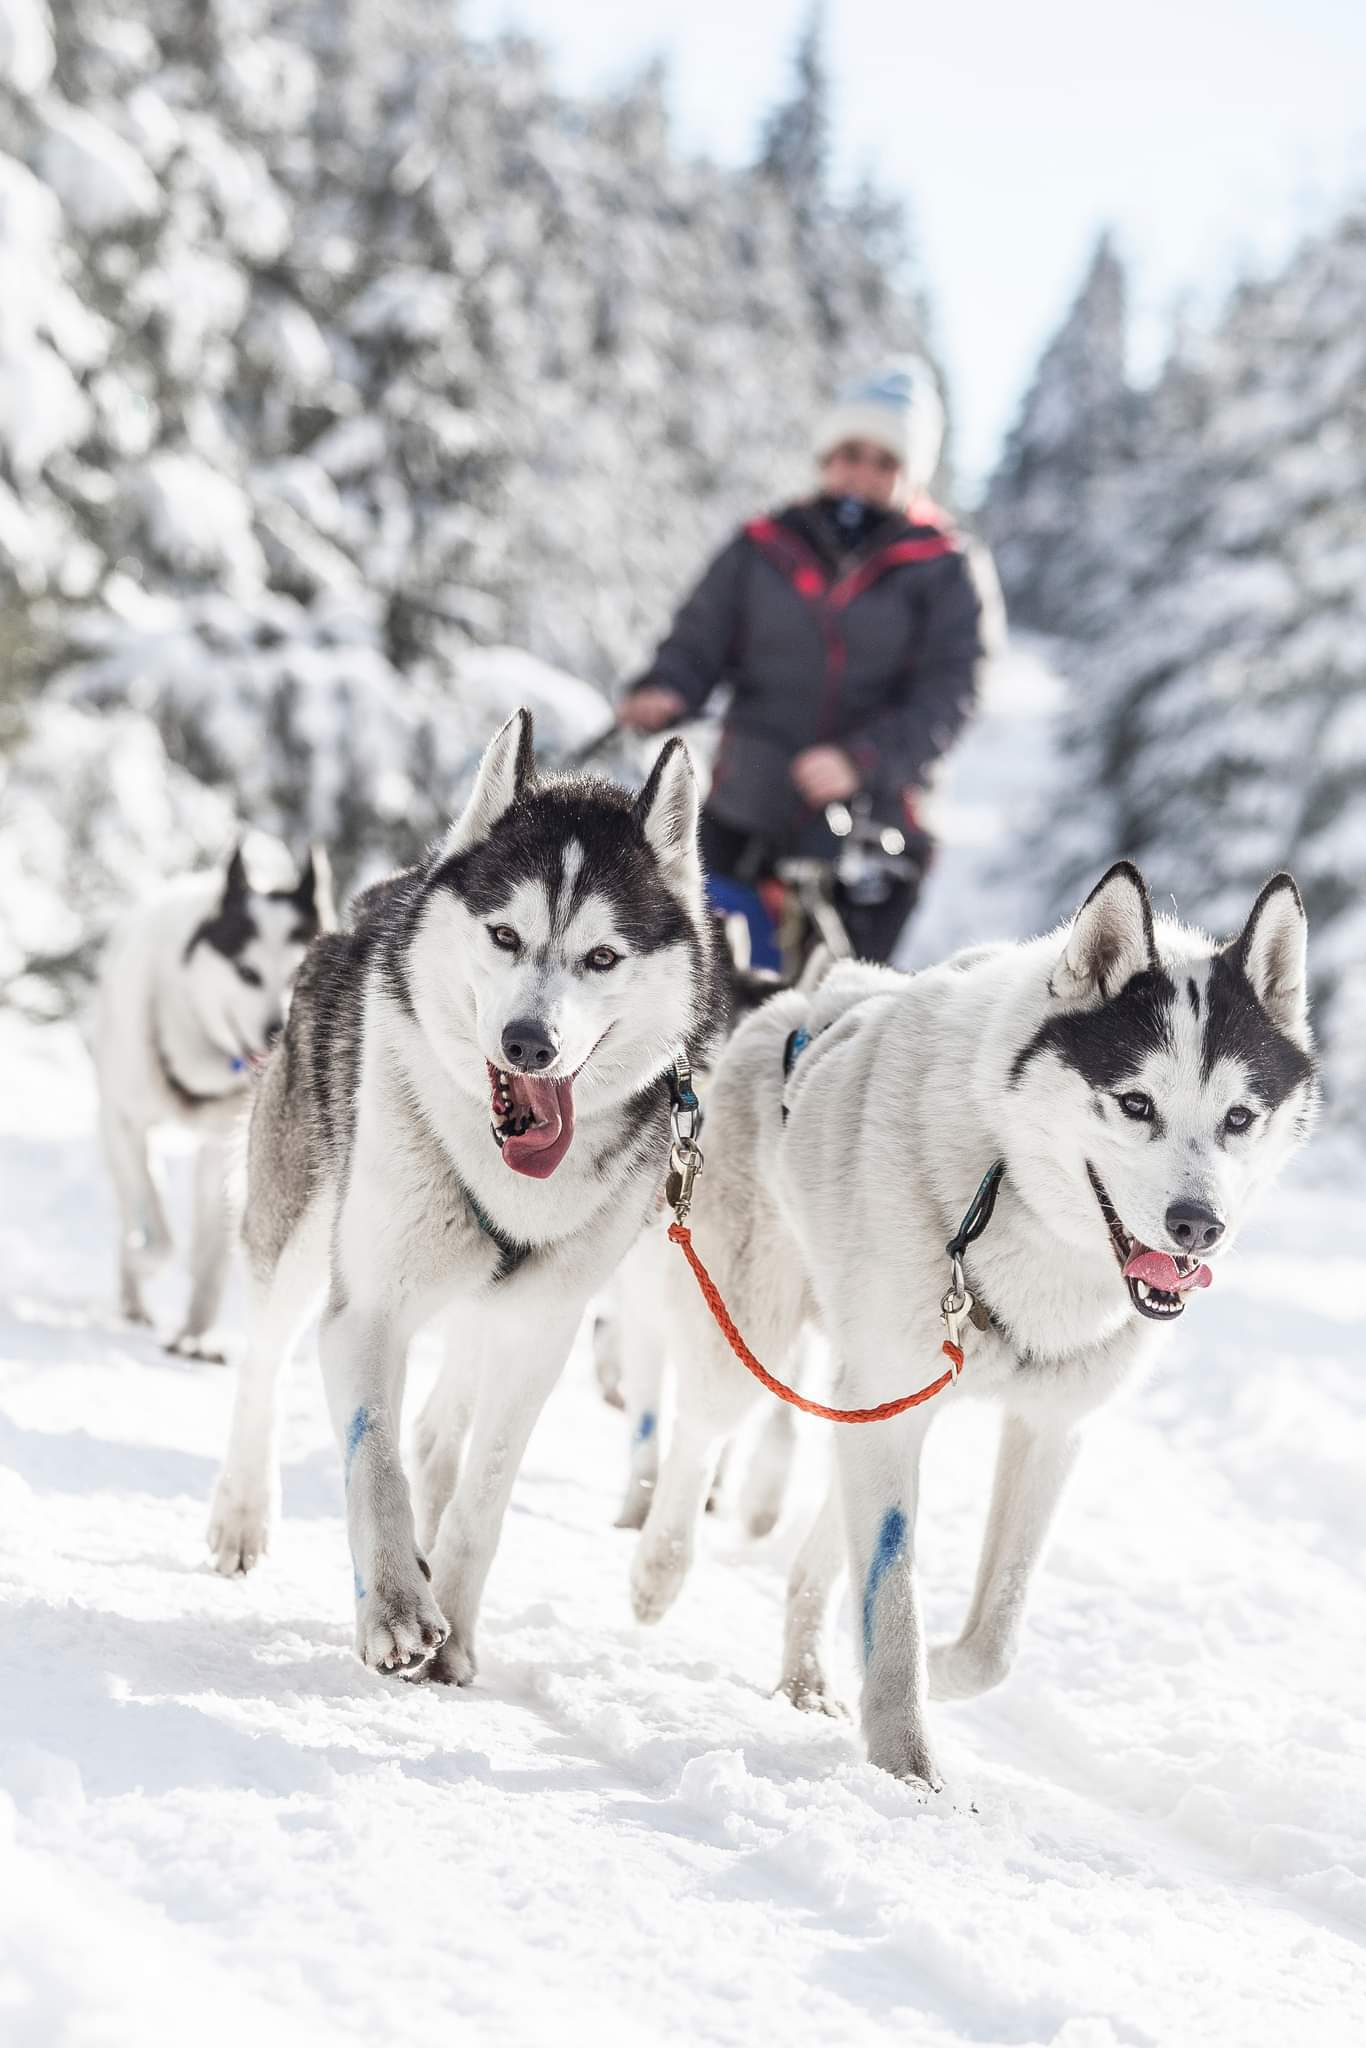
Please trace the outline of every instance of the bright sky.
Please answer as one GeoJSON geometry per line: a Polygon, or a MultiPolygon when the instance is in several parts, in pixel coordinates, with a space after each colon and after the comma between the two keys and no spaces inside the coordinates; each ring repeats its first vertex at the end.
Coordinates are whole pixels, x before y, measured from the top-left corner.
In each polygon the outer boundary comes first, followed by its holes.
{"type": "MultiPolygon", "coordinates": [[[[1138,369],[1153,366],[1177,305],[1210,306],[1240,267],[1274,260],[1349,189],[1366,189],[1366,0],[1145,0],[1140,7],[1071,0],[829,0],[826,17],[842,181],[869,169],[910,203],[953,384],[961,461],[969,479],[987,470],[1041,346],[1062,313],[1101,225],[1112,222],[1131,265],[1138,369]]],[[[557,78],[571,91],[616,84],[661,51],[670,59],[680,141],[728,162],[750,157],[764,111],[790,87],[791,55],[809,0],[463,0],[463,22],[476,34],[520,26],[555,50],[557,78]]]]}

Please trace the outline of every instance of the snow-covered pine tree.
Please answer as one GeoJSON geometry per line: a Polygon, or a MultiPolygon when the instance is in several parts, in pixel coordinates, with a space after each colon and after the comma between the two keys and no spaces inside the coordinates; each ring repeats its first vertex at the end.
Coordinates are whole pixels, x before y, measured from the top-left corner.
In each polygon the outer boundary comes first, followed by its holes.
{"type": "Polygon", "coordinates": [[[1060,328],[1045,349],[987,490],[981,512],[982,533],[992,547],[1011,615],[1019,624],[1043,631],[1069,630],[1074,623],[1070,610],[1081,582],[1097,481],[1113,472],[1131,450],[1135,407],[1126,369],[1126,278],[1108,231],[1098,239],[1081,286],[1060,328]]]}
{"type": "MultiPolygon", "coordinates": [[[[407,0],[98,0],[10,0],[0,37],[0,632],[48,685],[25,713],[44,759],[46,705],[153,717],[169,757],[270,831],[327,838],[344,879],[417,848],[449,809],[468,759],[509,688],[541,693],[551,745],[591,717],[571,684],[516,664],[507,642],[606,686],[641,664],[681,592],[731,524],[805,479],[810,418],[843,375],[922,340],[923,308],[896,207],[867,193],[845,206],[824,187],[823,150],[731,172],[683,156],[670,141],[659,74],[604,100],[572,101],[553,89],[542,52],[519,37],[482,47],[462,35],[456,13],[407,0]]],[[[814,34],[798,69],[819,83],[814,34]]]]}
{"type": "Polygon", "coordinates": [[[1054,879],[1052,910],[1065,907],[1096,868],[1122,852],[1141,860],[1156,893],[1217,932],[1233,930],[1268,873],[1289,866],[1303,889],[1311,921],[1311,958],[1332,1103],[1360,1121],[1366,1068],[1366,407],[1366,214],[1356,209],[1300,249],[1277,276],[1238,289],[1211,333],[1186,339],[1140,407],[1130,450],[1091,482],[1089,528],[1056,571],[1073,632],[1069,786],[1084,793],[1062,833],[1051,822],[1039,845],[1054,879]]]}

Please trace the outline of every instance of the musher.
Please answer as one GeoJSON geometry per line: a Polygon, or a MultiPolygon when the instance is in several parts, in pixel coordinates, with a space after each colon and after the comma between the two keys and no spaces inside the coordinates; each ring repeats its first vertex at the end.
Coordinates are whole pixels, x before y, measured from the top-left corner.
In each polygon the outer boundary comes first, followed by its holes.
{"type": "Polygon", "coordinates": [[[970,716],[985,650],[984,588],[966,550],[925,493],[939,460],[944,415],[932,373],[918,358],[904,358],[842,392],[813,437],[818,492],[748,525],[721,551],[680,609],[648,672],[631,687],[617,711],[621,724],[647,733],[696,715],[723,682],[731,691],[704,813],[702,843],[716,909],[729,910],[771,876],[782,859],[801,855],[835,865],[851,819],[905,840],[905,859],[852,890],[836,880],[834,901],[857,954],[876,961],[890,958],[912,907],[932,848],[917,809],[929,776],[970,716]]]}

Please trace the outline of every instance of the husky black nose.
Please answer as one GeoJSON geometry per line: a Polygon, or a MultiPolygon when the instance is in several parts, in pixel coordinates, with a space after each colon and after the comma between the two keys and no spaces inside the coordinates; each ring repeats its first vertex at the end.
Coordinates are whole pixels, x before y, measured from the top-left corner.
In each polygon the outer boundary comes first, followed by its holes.
{"type": "Polygon", "coordinates": [[[1212,1248],[1224,1234],[1224,1223],[1213,1211],[1201,1203],[1190,1201],[1178,1201],[1169,1206],[1165,1216],[1165,1225],[1171,1237],[1187,1252],[1203,1252],[1212,1248]]]}
{"type": "Polygon", "coordinates": [[[505,1028],[502,1038],[503,1053],[509,1065],[527,1073],[540,1073],[557,1058],[558,1047],[547,1027],[533,1020],[514,1020],[505,1028]]]}
{"type": "Polygon", "coordinates": [[[271,1018],[265,1026],[265,1040],[268,1048],[273,1048],[283,1031],[284,1027],[284,1018],[278,1015],[271,1018]]]}

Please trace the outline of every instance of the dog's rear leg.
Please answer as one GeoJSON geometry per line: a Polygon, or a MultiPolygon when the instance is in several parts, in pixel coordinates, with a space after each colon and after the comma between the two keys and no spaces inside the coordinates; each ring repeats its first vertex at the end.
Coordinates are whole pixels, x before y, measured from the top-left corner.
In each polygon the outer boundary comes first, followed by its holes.
{"type": "Polygon", "coordinates": [[[150,1322],[144,1290],[153,1269],[168,1256],[173,1246],[162,1202],[149,1162],[146,1131],[131,1124],[106,1104],[100,1113],[103,1146],[114,1186],[119,1217],[120,1311],[129,1321],[150,1322]]]}
{"type": "Polygon", "coordinates": [[[278,1381],[302,1329],[315,1310],[324,1279],[326,1239],[322,1219],[314,1213],[302,1219],[269,1274],[252,1274],[248,1288],[248,1340],[239,1369],[228,1452],[215,1489],[207,1538],[217,1570],[228,1575],[248,1572],[267,1549],[278,1510],[279,1490],[277,1416],[278,1381]]]}
{"type": "Polygon", "coordinates": [[[476,1674],[475,1633],[485,1581],[496,1550],[503,1517],[529,1436],[547,1397],[562,1371],[581,1315],[581,1302],[570,1302],[568,1311],[548,1305],[536,1321],[493,1317],[477,1336],[482,1359],[471,1437],[456,1490],[441,1521],[431,1559],[434,1590],[450,1629],[449,1638],[433,1660],[428,1674],[438,1681],[466,1685],[476,1674]]]}
{"type": "Polygon", "coordinates": [[[622,1364],[621,1388],[628,1429],[628,1467],[625,1488],[615,1527],[639,1530],[645,1523],[657,1480],[659,1461],[659,1427],[665,1356],[665,1334],[656,1317],[638,1297],[640,1290],[627,1290],[619,1339],[622,1364]]]}
{"type": "Polygon", "coordinates": [[[1018,1644],[1031,1577],[1040,1557],[1064,1486],[1076,1460],[1081,1436],[1075,1425],[1042,1426],[1015,1413],[1003,1417],[991,1506],[972,1602],[959,1640],[929,1651],[929,1691],[934,1699],[969,1698],[992,1688],[1006,1678],[1018,1644]]]}
{"type": "Polygon", "coordinates": [[[414,1435],[415,1473],[413,1486],[418,1540],[424,1552],[431,1554],[442,1517],[454,1491],[478,1393],[478,1359],[471,1356],[463,1314],[449,1316],[445,1327],[443,1368],[418,1418],[414,1435]]]}
{"type": "Polygon", "coordinates": [[[216,1362],[224,1360],[221,1344],[209,1338],[221,1304],[230,1253],[234,1221],[229,1191],[230,1146],[221,1139],[204,1141],[199,1148],[194,1171],[194,1205],[191,1294],[183,1326],[168,1348],[173,1352],[216,1362]]]}
{"type": "Polygon", "coordinates": [[[841,1582],[846,1567],[838,1488],[833,1478],[821,1508],[793,1564],[787,1586],[782,1676],[777,1691],[800,1710],[837,1715],[845,1711],[830,1691],[825,1670],[825,1637],[832,1596],[841,1582]]]}
{"type": "Polygon", "coordinates": [[[599,1298],[592,1315],[590,1341],[595,1376],[605,1404],[619,1410],[624,1407],[622,1388],[623,1372],[621,1354],[619,1302],[615,1285],[610,1285],[599,1298]]]}
{"type": "Polygon", "coordinates": [[[631,1569],[631,1599],[637,1620],[648,1623],[659,1621],[674,1602],[690,1568],[699,1524],[723,1449],[761,1392],[733,1358],[713,1325],[690,1313],[678,1332],[679,1364],[676,1407],[670,1439],[656,1482],[653,1498],[631,1569]],[[696,1344],[701,1354],[683,1358],[682,1347],[696,1344]]]}
{"type": "Polygon", "coordinates": [[[767,1413],[751,1455],[741,1494],[740,1513],[751,1537],[761,1538],[772,1531],[780,1517],[797,1442],[796,1411],[787,1403],[775,1400],[767,1413]]]}

